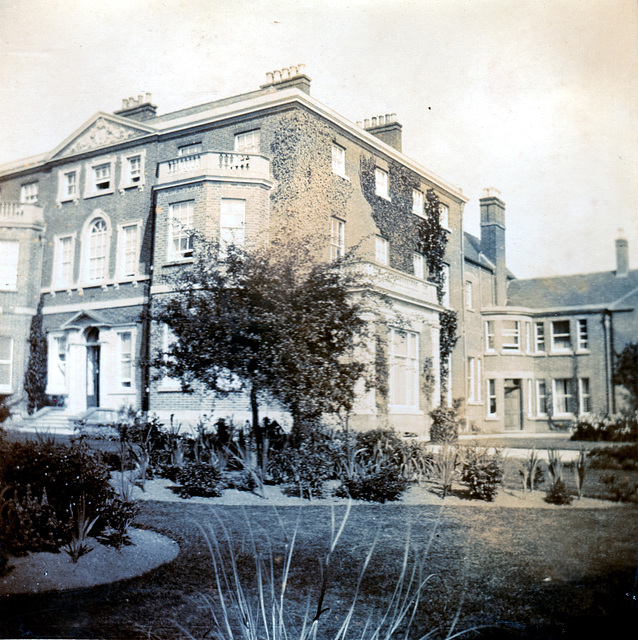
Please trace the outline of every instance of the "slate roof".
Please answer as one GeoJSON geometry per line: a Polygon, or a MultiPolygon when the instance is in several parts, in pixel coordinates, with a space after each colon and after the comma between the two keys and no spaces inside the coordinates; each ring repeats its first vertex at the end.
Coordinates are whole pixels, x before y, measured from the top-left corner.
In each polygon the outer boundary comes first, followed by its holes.
{"type": "Polygon", "coordinates": [[[638,270],[630,270],[627,276],[616,276],[615,271],[565,276],[515,280],[509,282],[507,306],[534,308],[561,308],[584,306],[594,306],[611,307],[616,303],[622,308],[623,298],[635,296],[633,303],[626,299],[628,306],[636,305],[635,298],[638,298],[638,270]]]}

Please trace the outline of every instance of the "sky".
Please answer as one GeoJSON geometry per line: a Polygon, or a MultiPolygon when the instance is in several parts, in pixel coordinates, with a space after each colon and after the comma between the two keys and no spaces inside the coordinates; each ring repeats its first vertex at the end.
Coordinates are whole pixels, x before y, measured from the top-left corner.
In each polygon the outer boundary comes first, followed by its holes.
{"type": "Polygon", "coordinates": [[[395,111],[403,127],[403,152],[462,190],[469,201],[465,207],[464,228],[479,235],[479,199],[485,186],[499,189],[506,204],[508,266],[521,278],[615,269],[614,241],[621,227],[629,242],[631,268],[638,268],[638,1],[632,0],[345,0],[0,0],[0,163],[50,151],[98,111],[119,110],[123,98],[149,91],[160,114],[258,88],[268,71],[302,63],[312,80],[311,95],[352,121],[395,111]]]}

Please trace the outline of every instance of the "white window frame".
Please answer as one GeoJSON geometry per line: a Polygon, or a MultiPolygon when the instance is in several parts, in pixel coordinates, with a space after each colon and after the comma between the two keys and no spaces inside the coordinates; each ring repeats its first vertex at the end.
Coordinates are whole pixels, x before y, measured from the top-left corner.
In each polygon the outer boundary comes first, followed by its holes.
{"type": "Polygon", "coordinates": [[[589,348],[589,329],[588,320],[585,318],[581,318],[577,320],[577,343],[579,351],[587,351],[589,348]]]}
{"type": "Polygon", "coordinates": [[[117,272],[118,279],[123,280],[127,280],[135,278],[138,274],[139,268],[140,242],[141,232],[141,221],[118,224],[117,272]],[[135,229],[134,247],[129,247],[127,240],[127,230],[135,229]],[[127,268],[127,259],[130,255],[134,255],[132,268],[127,268]]]}
{"type": "Polygon", "coordinates": [[[547,404],[548,396],[547,383],[545,379],[536,379],[536,415],[539,417],[547,417],[547,404]],[[544,404],[545,411],[543,411],[543,406],[544,404]]]}
{"type": "Polygon", "coordinates": [[[13,379],[14,357],[14,340],[11,336],[1,335],[0,340],[8,342],[8,359],[0,359],[0,366],[8,368],[8,382],[5,384],[0,381],[0,393],[9,394],[13,392],[13,379]]]}
{"type": "Polygon", "coordinates": [[[38,202],[39,190],[39,184],[36,180],[28,183],[22,184],[20,188],[20,203],[25,204],[32,204],[38,202]]]}
{"type": "Polygon", "coordinates": [[[85,225],[82,242],[82,262],[83,276],[82,280],[88,285],[95,285],[102,284],[109,276],[109,267],[112,231],[110,221],[104,213],[100,213],[91,217],[85,225]],[[101,271],[102,275],[99,277],[92,277],[91,272],[93,265],[93,261],[101,256],[92,256],[92,228],[100,219],[105,223],[104,244],[104,251],[101,271]]]}
{"type": "Polygon", "coordinates": [[[64,202],[76,201],[79,200],[80,194],[81,165],[78,164],[61,168],[58,171],[58,184],[57,203],[60,204],[64,202]],[[70,185],[67,179],[68,175],[74,175],[74,188],[72,192],[68,191],[70,185]]]}
{"type": "Polygon", "coordinates": [[[412,213],[422,218],[426,217],[425,216],[424,207],[424,194],[422,191],[413,188],[412,193],[412,213]]]}
{"type": "Polygon", "coordinates": [[[490,378],[486,380],[487,418],[493,418],[497,417],[498,413],[498,404],[496,383],[496,379],[490,378]]]}
{"type": "Polygon", "coordinates": [[[74,281],[75,251],[76,239],[77,233],[54,237],[54,250],[52,287],[55,289],[68,289],[73,285],[74,281]],[[63,260],[66,256],[62,254],[64,241],[69,241],[69,258],[68,262],[63,260]],[[63,278],[63,266],[68,263],[69,278],[63,278]]]}
{"type": "Polygon", "coordinates": [[[496,353],[495,332],[495,322],[492,320],[486,320],[485,323],[485,351],[488,353],[496,353]]]}
{"type": "Polygon", "coordinates": [[[245,243],[246,199],[222,198],[220,212],[220,252],[222,259],[227,253],[227,248],[231,243],[238,247],[243,247],[245,243]],[[239,217],[242,220],[237,224],[239,217]]]}
{"type": "Polygon", "coordinates": [[[86,163],[85,168],[86,177],[84,198],[90,198],[97,197],[114,193],[115,187],[115,158],[111,156],[98,158],[86,163]],[[104,178],[99,179],[96,171],[108,165],[108,186],[98,188],[98,184],[106,183],[107,180],[104,178]]]}
{"type": "Polygon", "coordinates": [[[426,272],[425,269],[425,258],[423,254],[414,251],[413,256],[413,268],[415,277],[424,280],[426,272]]]}
{"type": "Polygon", "coordinates": [[[533,410],[534,406],[533,399],[533,382],[531,378],[527,380],[527,413],[528,417],[533,417],[533,410]]]}
{"type": "Polygon", "coordinates": [[[476,357],[468,357],[467,364],[467,383],[468,403],[472,403],[472,404],[476,402],[475,392],[476,384],[476,373],[475,369],[476,357]]]}
{"type": "Polygon", "coordinates": [[[471,310],[473,309],[472,281],[466,279],[465,286],[465,291],[466,309],[471,310]]]}
{"type": "Polygon", "coordinates": [[[545,337],[545,326],[544,322],[540,321],[536,321],[534,324],[534,343],[535,353],[544,353],[546,348],[545,337]]]}
{"type": "Polygon", "coordinates": [[[387,239],[380,236],[375,236],[375,258],[378,263],[387,266],[389,263],[389,243],[387,239]]]}
{"type": "Polygon", "coordinates": [[[552,381],[552,415],[556,417],[571,417],[573,414],[568,410],[573,396],[570,389],[572,382],[570,378],[554,378],[552,381]],[[560,391],[559,388],[559,383],[562,387],[566,382],[567,389],[560,391]],[[559,404],[564,404],[565,411],[559,411],[559,404]]]}
{"type": "Polygon", "coordinates": [[[578,391],[579,411],[579,415],[591,413],[591,386],[589,378],[578,378],[578,391]],[[584,406],[588,404],[588,407],[584,406]]]}
{"type": "Polygon", "coordinates": [[[520,352],[521,344],[520,320],[503,320],[501,329],[502,341],[501,350],[504,352],[520,352]],[[514,323],[514,328],[506,328],[506,323],[514,323]],[[511,338],[511,342],[506,341],[511,338]]]}
{"type": "Polygon", "coordinates": [[[449,221],[449,206],[443,203],[439,203],[439,223],[441,227],[446,230],[450,230],[449,221]]]}
{"type": "MultiPolygon", "coordinates": [[[[164,361],[168,361],[168,350],[170,347],[176,340],[174,335],[167,324],[160,324],[159,328],[161,332],[161,351],[164,361]]],[[[159,380],[159,391],[181,391],[181,383],[179,379],[169,377],[165,375],[159,380]]]]}
{"type": "Polygon", "coordinates": [[[525,349],[526,353],[532,353],[532,335],[531,322],[525,320],[525,349]]]}
{"type": "Polygon", "coordinates": [[[201,155],[203,150],[202,141],[197,141],[199,142],[195,142],[179,146],[177,150],[178,154],[178,157],[185,157],[197,155],[201,155]]]}
{"type": "Polygon", "coordinates": [[[194,229],[194,218],[195,200],[186,200],[172,203],[168,205],[168,253],[167,257],[169,261],[174,261],[191,260],[193,252],[193,243],[192,232],[194,229]],[[181,216],[184,209],[188,212],[186,223],[183,222],[181,216]],[[175,244],[176,239],[180,248],[176,249],[175,244]],[[179,216],[175,215],[177,208],[179,208],[179,216]],[[184,243],[184,249],[181,248],[182,242],[184,243]]]}
{"type": "Polygon", "coordinates": [[[68,393],[67,382],[68,358],[69,348],[68,335],[65,333],[52,333],[48,333],[48,351],[47,374],[47,382],[46,393],[52,395],[64,395],[68,393]]]}
{"type": "Polygon", "coordinates": [[[4,239],[0,241],[0,291],[17,291],[18,278],[20,274],[19,266],[20,262],[20,240],[4,239]]]}
{"type": "Polygon", "coordinates": [[[341,177],[346,178],[346,152],[345,148],[335,143],[332,143],[332,169],[333,173],[341,177]]]}
{"type": "Polygon", "coordinates": [[[444,263],[442,266],[442,282],[441,284],[443,293],[442,300],[442,304],[446,307],[450,307],[450,269],[449,265],[444,263]]]}
{"type": "Polygon", "coordinates": [[[136,187],[142,188],[145,182],[145,162],[146,150],[140,150],[135,152],[125,154],[121,156],[121,171],[119,188],[122,190],[129,188],[136,187]],[[139,158],[139,173],[136,180],[131,170],[132,166],[131,161],[136,158],[139,158]]]}
{"type": "Polygon", "coordinates": [[[376,195],[390,201],[389,192],[389,175],[387,170],[377,167],[375,169],[375,193],[376,195]]]}
{"type": "Polygon", "coordinates": [[[234,139],[234,150],[238,153],[243,153],[256,154],[260,153],[260,129],[254,129],[252,130],[235,134],[234,139]]]}
{"type": "Polygon", "coordinates": [[[345,254],[345,221],[335,217],[331,217],[330,251],[330,259],[332,260],[342,258],[345,254]]]}
{"type": "Polygon", "coordinates": [[[117,331],[117,384],[120,390],[130,391],[135,389],[135,331],[133,327],[117,331]],[[130,337],[130,345],[128,355],[123,348],[125,334],[130,337]],[[128,376],[124,375],[125,371],[124,366],[126,363],[128,367],[128,376]]]}
{"type": "Polygon", "coordinates": [[[389,407],[395,411],[419,411],[419,405],[419,333],[413,331],[391,327],[389,336],[390,356],[389,407]],[[402,341],[405,345],[405,355],[396,348],[397,339],[401,340],[401,335],[406,336],[402,341]],[[395,402],[399,393],[404,394],[406,403],[395,402]]]}
{"type": "Polygon", "coordinates": [[[572,351],[573,344],[572,340],[571,329],[572,331],[571,322],[569,319],[559,319],[555,320],[552,320],[550,324],[551,340],[551,349],[553,353],[568,353],[572,351]],[[567,323],[568,329],[567,333],[556,333],[556,323],[567,323]],[[558,346],[556,343],[557,339],[566,337],[567,335],[569,343],[568,346],[558,346]]]}

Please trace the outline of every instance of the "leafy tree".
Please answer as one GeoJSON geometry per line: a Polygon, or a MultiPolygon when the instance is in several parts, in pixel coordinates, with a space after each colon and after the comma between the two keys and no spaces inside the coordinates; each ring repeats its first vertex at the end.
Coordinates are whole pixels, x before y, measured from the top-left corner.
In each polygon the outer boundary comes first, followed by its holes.
{"type": "Polygon", "coordinates": [[[47,343],[42,324],[42,307],[43,301],[41,297],[37,310],[31,321],[29,341],[29,359],[25,377],[24,388],[27,395],[27,412],[31,414],[46,405],[48,399],[45,393],[47,377],[47,343]]]}
{"type": "Polygon", "coordinates": [[[154,361],[165,375],[180,378],[184,391],[192,391],[199,385],[224,396],[238,387],[249,391],[254,430],[259,439],[259,402],[265,396],[276,398],[291,414],[295,423],[316,419],[324,413],[351,409],[355,395],[355,385],[367,368],[353,358],[364,337],[365,322],[361,316],[364,302],[350,293],[357,282],[342,260],[328,263],[317,261],[311,243],[290,239],[247,250],[232,246],[227,248],[225,261],[219,262],[219,244],[195,237],[195,263],[178,274],[174,281],[175,292],[159,303],[153,314],[154,321],[167,324],[176,339],[167,353],[154,361]]]}
{"type": "Polygon", "coordinates": [[[614,363],[613,382],[618,385],[622,385],[628,392],[630,397],[630,401],[634,409],[638,409],[638,342],[636,343],[627,343],[621,353],[616,356],[614,363]]]}

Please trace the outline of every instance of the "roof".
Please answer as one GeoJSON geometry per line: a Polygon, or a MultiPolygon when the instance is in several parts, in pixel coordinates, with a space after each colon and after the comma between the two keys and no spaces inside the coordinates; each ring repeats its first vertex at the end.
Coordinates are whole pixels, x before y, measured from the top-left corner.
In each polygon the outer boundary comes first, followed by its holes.
{"type": "Polygon", "coordinates": [[[630,270],[627,276],[617,276],[614,271],[575,275],[515,280],[510,282],[508,288],[508,306],[532,308],[567,308],[591,306],[610,307],[622,303],[634,293],[638,299],[638,270],[630,270]]]}
{"type": "MultiPolygon", "coordinates": [[[[495,266],[493,262],[489,260],[486,255],[481,252],[481,240],[477,237],[467,232],[464,232],[464,259],[472,262],[493,272],[495,270],[495,266]]],[[[506,269],[506,275],[508,280],[516,279],[514,275],[509,269],[506,269]]]]}

